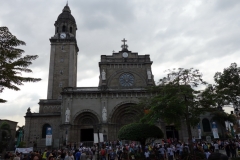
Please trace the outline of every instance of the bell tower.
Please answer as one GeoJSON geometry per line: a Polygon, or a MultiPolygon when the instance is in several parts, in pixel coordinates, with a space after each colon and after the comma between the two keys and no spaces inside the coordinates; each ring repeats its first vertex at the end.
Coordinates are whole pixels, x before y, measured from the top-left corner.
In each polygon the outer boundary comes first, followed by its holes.
{"type": "Polygon", "coordinates": [[[51,47],[50,54],[50,62],[49,71],[48,88],[47,99],[61,99],[61,92],[63,87],[76,87],[77,79],[77,55],[79,50],[77,45],[76,34],[77,26],[74,18],[71,14],[71,11],[67,3],[58,17],[54,24],[55,28],[55,32],[54,36],[50,38],[51,47]]]}

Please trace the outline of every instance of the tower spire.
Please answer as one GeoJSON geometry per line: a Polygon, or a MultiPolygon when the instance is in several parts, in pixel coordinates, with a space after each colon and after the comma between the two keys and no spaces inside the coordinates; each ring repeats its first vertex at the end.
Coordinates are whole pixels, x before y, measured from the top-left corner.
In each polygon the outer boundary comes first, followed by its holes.
{"type": "Polygon", "coordinates": [[[68,6],[68,0],[67,1],[66,6],[68,6]]]}

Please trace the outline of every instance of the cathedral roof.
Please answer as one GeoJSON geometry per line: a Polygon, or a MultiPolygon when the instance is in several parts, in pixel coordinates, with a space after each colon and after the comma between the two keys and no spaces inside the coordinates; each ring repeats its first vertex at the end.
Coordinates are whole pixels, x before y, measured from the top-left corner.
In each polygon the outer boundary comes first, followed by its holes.
{"type": "Polygon", "coordinates": [[[74,22],[74,24],[75,22],[76,24],[75,19],[71,14],[71,11],[68,5],[68,3],[63,9],[61,14],[58,16],[57,21],[61,20],[65,21],[66,20],[70,20],[74,22]]]}

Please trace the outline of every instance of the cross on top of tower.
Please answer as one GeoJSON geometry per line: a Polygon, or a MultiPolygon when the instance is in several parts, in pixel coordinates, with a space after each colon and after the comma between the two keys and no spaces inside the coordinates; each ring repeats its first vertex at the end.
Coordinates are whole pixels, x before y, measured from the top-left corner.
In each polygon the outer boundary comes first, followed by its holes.
{"type": "Polygon", "coordinates": [[[123,43],[122,47],[121,45],[122,50],[127,50],[128,46],[128,45],[124,43],[128,41],[124,39],[126,38],[122,39],[124,40],[121,40],[123,43]]]}

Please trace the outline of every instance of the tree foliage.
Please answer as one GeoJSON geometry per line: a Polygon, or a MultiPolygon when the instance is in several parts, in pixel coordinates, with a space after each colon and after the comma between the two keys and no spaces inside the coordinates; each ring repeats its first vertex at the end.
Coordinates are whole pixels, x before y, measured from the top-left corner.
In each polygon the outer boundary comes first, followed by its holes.
{"type": "Polygon", "coordinates": [[[221,72],[215,72],[214,78],[215,84],[213,85],[209,85],[202,93],[202,105],[211,105],[214,109],[214,107],[217,108],[222,107],[227,104],[231,104],[235,106],[240,106],[240,68],[236,66],[238,65],[236,63],[232,63],[229,67],[224,69],[222,74],[221,72]]]}
{"type": "MultiPolygon", "coordinates": [[[[15,47],[22,45],[25,45],[25,42],[17,39],[14,35],[11,34],[7,27],[0,27],[0,93],[3,92],[4,87],[5,88],[12,89],[16,91],[20,90],[21,89],[17,86],[23,85],[24,82],[37,82],[41,80],[40,78],[24,77],[23,78],[22,73],[30,73],[33,71],[27,67],[33,63],[31,62],[39,56],[35,55],[27,55],[23,56],[24,50],[15,47]]],[[[6,100],[0,99],[0,103],[2,103],[6,102],[6,100]]]]}
{"type": "MultiPolygon", "coordinates": [[[[191,69],[186,69],[180,68],[177,70],[169,70],[170,73],[167,74],[167,76],[160,80],[159,86],[155,86],[150,89],[149,88],[149,92],[156,92],[157,95],[144,100],[139,103],[139,105],[149,110],[149,113],[145,115],[142,119],[143,122],[148,121],[146,122],[154,123],[160,118],[165,122],[169,124],[173,123],[177,127],[181,127],[181,119],[185,119],[187,118],[192,126],[196,126],[199,121],[199,115],[205,112],[204,108],[200,106],[199,99],[199,91],[192,89],[195,87],[197,87],[202,84],[208,84],[202,80],[202,76],[198,70],[191,69]]],[[[208,106],[205,107],[208,108],[208,106]]]]}
{"type": "Polygon", "coordinates": [[[3,122],[0,126],[1,131],[7,132],[9,135],[11,132],[11,130],[9,124],[8,124],[5,122],[3,122]]]}
{"type": "Polygon", "coordinates": [[[118,133],[118,138],[121,140],[130,140],[137,141],[141,142],[141,145],[143,142],[143,146],[144,145],[147,139],[150,138],[161,138],[163,137],[163,133],[160,128],[156,126],[151,124],[136,123],[133,123],[126,125],[121,128],[118,133]]]}
{"type": "Polygon", "coordinates": [[[196,89],[201,85],[205,85],[207,84],[202,78],[202,74],[197,70],[192,68],[188,69],[179,68],[179,69],[168,70],[167,76],[159,80],[159,85],[153,87],[149,89],[149,92],[155,92],[158,94],[155,96],[153,96],[140,102],[138,106],[142,107],[150,111],[140,120],[143,122],[156,123],[156,121],[160,119],[164,121],[165,123],[170,124],[174,124],[179,129],[183,122],[186,124],[188,132],[189,139],[192,139],[191,126],[194,127],[199,123],[199,118],[201,114],[205,113],[210,107],[209,105],[202,106],[201,96],[200,91],[196,89]]]}
{"type": "Polygon", "coordinates": [[[2,149],[6,148],[6,147],[8,143],[9,142],[5,140],[5,137],[7,137],[11,135],[11,130],[10,125],[5,122],[4,121],[1,125],[0,123],[0,151],[1,153],[2,149]]]}
{"type": "Polygon", "coordinates": [[[214,76],[214,80],[216,84],[214,87],[216,94],[217,95],[223,100],[222,104],[226,103],[227,101],[229,104],[233,104],[235,106],[240,106],[240,68],[239,66],[238,68],[236,63],[232,63],[229,67],[224,69],[222,73],[221,72],[217,72],[214,76]]]}

